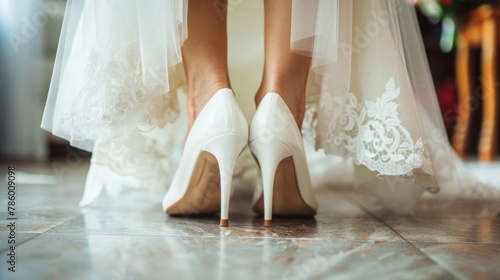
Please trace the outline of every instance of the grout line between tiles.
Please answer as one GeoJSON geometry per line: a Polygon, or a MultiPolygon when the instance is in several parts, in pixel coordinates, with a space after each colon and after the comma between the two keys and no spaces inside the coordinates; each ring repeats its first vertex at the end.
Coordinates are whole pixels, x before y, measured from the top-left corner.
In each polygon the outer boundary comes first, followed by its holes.
{"type": "MultiPolygon", "coordinates": [[[[34,233],[35,235],[23,241],[18,243],[16,242],[15,248],[16,246],[16,248],[31,240],[43,234],[41,233],[34,233]]],[[[2,251],[0,251],[0,255],[2,255],[6,252],[9,251],[9,246],[8,248],[2,251]]]]}
{"type": "MultiPolygon", "coordinates": [[[[35,238],[43,235],[48,233],[53,230],[63,225],[76,219],[80,217],[80,215],[75,215],[74,217],[70,218],[67,220],[56,226],[51,228],[46,231],[38,233],[34,232],[33,233],[37,235],[35,235],[25,240],[16,245],[16,249],[22,245],[23,245],[29,241],[30,241],[35,238]]],[[[0,254],[2,254],[7,251],[9,250],[7,249],[8,250],[1,251],[0,254]]],[[[17,232],[20,233],[31,233],[33,232],[17,232]]],[[[93,211],[95,210],[90,210],[93,211]]]]}
{"type": "Polygon", "coordinates": [[[447,267],[443,266],[438,262],[433,259],[432,257],[421,250],[408,240],[401,234],[392,227],[386,223],[385,222],[385,221],[370,211],[364,206],[353,200],[351,197],[347,196],[343,196],[343,198],[347,199],[352,202],[354,203],[369,215],[376,220],[383,224],[392,231],[396,234],[408,244],[419,252],[423,255],[430,261],[449,273],[451,275],[458,277],[453,271],[450,271],[447,267]]]}

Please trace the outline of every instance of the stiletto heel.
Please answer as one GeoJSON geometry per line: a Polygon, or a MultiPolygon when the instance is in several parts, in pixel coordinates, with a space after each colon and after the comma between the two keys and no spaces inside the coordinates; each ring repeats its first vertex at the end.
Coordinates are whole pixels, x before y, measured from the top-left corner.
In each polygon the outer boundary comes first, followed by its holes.
{"type": "Polygon", "coordinates": [[[317,201],[312,190],[311,180],[307,165],[302,137],[294,118],[283,99],[277,93],[268,93],[261,102],[255,114],[250,127],[250,139],[249,146],[260,167],[261,181],[261,187],[256,189],[254,196],[254,205],[253,209],[256,213],[264,214],[264,226],[272,226],[272,215],[291,216],[315,216],[317,209],[317,201]]]}
{"type": "Polygon", "coordinates": [[[285,145],[278,141],[270,137],[263,137],[253,140],[250,146],[250,150],[255,157],[259,164],[262,179],[262,183],[264,204],[264,226],[272,226],[272,213],[273,193],[275,176],[278,165],[285,158],[292,156],[290,149],[285,145]]]}
{"type": "Polygon", "coordinates": [[[232,178],[235,162],[247,144],[247,138],[237,134],[226,134],[215,138],[208,142],[202,150],[209,152],[215,156],[219,167],[220,183],[220,197],[221,201],[220,206],[220,227],[228,227],[228,217],[232,178]]]}
{"type": "Polygon", "coordinates": [[[228,226],[228,211],[231,192],[231,186],[234,164],[248,142],[248,126],[245,118],[237,104],[231,89],[221,89],[215,93],[199,114],[191,129],[186,141],[182,158],[169,190],[163,199],[162,206],[164,211],[170,215],[184,215],[214,213],[220,211],[220,226],[228,226]]]}

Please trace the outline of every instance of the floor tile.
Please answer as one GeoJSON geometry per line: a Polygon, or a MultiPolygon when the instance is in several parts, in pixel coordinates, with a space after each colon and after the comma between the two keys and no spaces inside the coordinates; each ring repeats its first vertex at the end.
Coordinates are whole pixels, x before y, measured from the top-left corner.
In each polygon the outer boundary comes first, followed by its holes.
{"type": "Polygon", "coordinates": [[[438,242],[461,243],[493,243],[500,244],[500,218],[486,219],[432,219],[412,217],[393,217],[389,218],[384,218],[384,222],[410,242],[438,242]]]}
{"type": "Polygon", "coordinates": [[[499,264],[500,256],[500,244],[475,244],[469,243],[465,244],[455,243],[418,243],[413,244],[437,263],[448,270],[458,278],[463,279],[500,279],[500,268],[499,264]]]}
{"type": "MultiPolygon", "coordinates": [[[[243,238],[259,238],[263,237],[274,238],[301,238],[312,239],[365,241],[369,240],[382,241],[400,241],[401,239],[398,235],[381,223],[370,217],[362,218],[332,218],[319,216],[315,219],[303,219],[275,218],[273,227],[267,228],[262,226],[263,218],[249,214],[241,214],[235,213],[230,216],[230,226],[225,229],[225,236],[243,238]]],[[[93,234],[147,235],[172,236],[193,236],[208,237],[219,236],[221,228],[218,226],[219,218],[215,216],[170,217],[159,211],[154,212],[134,211],[92,211],[68,222],[50,232],[56,234],[78,234],[82,233],[93,234]]]]}
{"type": "Polygon", "coordinates": [[[10,232],[0,232],[0,251],[3,255],[5,251],[7,251],[12,246],[18,246],[25,241],[40,235],[39,233],[30,233],[16,232],[14,236],[16,237],[14,238],[8,238],[11,237],[10,232]],[[15,243],[12,243],[11,239],[15,239],[15,243]],[[8,242],[11,241],[11,243],[8,242]]]}
{"type": "Polygon", "coordinates": [[[315,219],[311,220],[275,218],[273,220],[273,227],[265,228],[262,227],[262,217],[253,218],[251,221],[236,223],[230,229],[228,236],[241,237],[261,237],[284,238],[306,238],[341,241],[402,241],[399,236],[381,223],[371,218],[332,218],[319,216],[315,219]]]}
{"type": "MultiPolygon", "coordinates": [[[[25,208],[17,208],[15,214],[16,219],[15,222],[15,228],[16,232],[43,233],[72,219],[78,216],[82,213],[78,208],[36,207],[27,207],[25,208]]],[[[6,220],[9,216],[7,212],[0,212],[0,233],[8,230],[7,226],[14,220],[6,220]]]]}
{"type": "MultiPolygon", "coordinates": [[[[363,241],[367,240],[388,241],[401,241],[400,237],[384,225],[367,214],[356,205],[334,192],[329,190],[322,195],[318,195],[322,208],[315,219],[306,219],[274,218],[274,225],[271,229],[262,227],[263,218],[253,214],[252,209],[251,193],[243,191],[235,194],[231,201],[230,220],[230,226],[225,232],[226,236],[242,238],[267,237],[274,238],[298,238],[363,241]]],[[[93,234],[153,235],[170,236],[206,236],[211,237],[219,235],[218,217],[214,215],[170,217],[159,211],[161,205],[151,205],[140,210],[135,207],[112,208],[108,206],[98,207],[93,211],[59,227],[50,232],[56,234],[76,234],[80,233],[93,234]]]]}
{"type": "MultiPolygon", "coordinates": [[[[313,219],[273,218],[274,227],[262,228],[262,217],[252,213],[252,188],[238,188],[231,202],[229,228],[219,228],[217,215],[208,216],[170,217],[161,212],[161,203],[138,199],[131,200],[126,197],[120,202],[104,200],[89,207],[79,208],[78,203],[82,196],[85,175],[88,165],[82,163],[58,177],[50,165],[19,166],[21,171],[36,174],[56,176],[58,181],[53,184],[32,185],[26,176],[17,190],[16,209],[18,220],[16,231],[16,251],[18,272],[9,275],[6,269],[7,213],[0,211],[0,241],[0,279],[201,279],[447,279],[499,279],[498,266],[500,239],[500,226],[499,203],[456,200],[444,208],[441,202],[434,200],[421,200],[413,215],[398,215],[381,212],[368,212],[370,208],[353,198],[353,192],[347,189],[337,190],[322,188],[316,190],[320,206],[317,216],[313,219]]],[[[0,205],[5,205],[6,198],[0,195],[0,205]]],[[[2,184],[0,191],[5,191],[2,184]]]]}
{"type": "MultiPolygon", "coordinates": [[[[46,165],[38,164],[24,165],[16,167],[16,207],[27,207],[49,205],[59,207],[77,207],[79,201],[82,197],[86,173],[88,169],[88,162],[84,162],[67,165],[63,158],[62,162],[53,162],[46,165]],[[63,167],[57,171],[50,165],[54,163],[63,165],[58,165],[63,167]]],[[[0,198],[0,205],[6,205],[7,200],[7,196],[2,195],[0,198]]],[[[6,193],[7,189],[7,185],[3,183],[0,187],[0,193],[6,193]]],[[[6,166],[0,167],[0,178],[4,174],[2,170],[6,170],[6,166]]]]}
{"type": "Polygon", "coordinates": [[[441,201],[434,199],[424,199],[419,202],[415,209],[415,213],[411,216],[430,218],[434,219],[449,218],[461,219],[462,218],[468,219],[473,218],[475,219],[500,217],[500,202],[496,201],[486,201],[464,200],[458,200],[451,202],[444,203],[441,201]]]}
{"type": "MultiPolygon", "coordinates": [[[[174,238],[154,236],[145,237],[141,236],[63,235],[44,234],[18,247],[18,270],[14,275],[3,269],[0,273],[3,279],[191,279],[428,279],[453,279],[452,275],[412,246],[403,242],[388,243],[331,242],[312,240],[243,239],[237,238],[174,238]]],[[[5,265],[7,256],[1,256],[0,261],[5,265]]]]}

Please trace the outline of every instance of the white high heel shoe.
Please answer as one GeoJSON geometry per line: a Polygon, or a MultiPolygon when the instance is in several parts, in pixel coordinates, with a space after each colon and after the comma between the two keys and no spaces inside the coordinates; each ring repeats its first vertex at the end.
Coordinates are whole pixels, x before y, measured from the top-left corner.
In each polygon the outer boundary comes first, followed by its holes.
{"type": "Polygon", "coordinates": [[[201,111],[192,127],[186,140],[182,158],[171,185],[162,202],[163,210],[170,215],[181,215],[214,213],[220,210],[220,226],[228,226],[228,213],[234,164],[248,142],[248,126],[245,118],[237,104],[233,92],[226,88],[217,91],[201,111]]]}
{"type": "Polygon", "coordinates": [[[314,216],[317,211],[318,204],[312,189],[310,176],[306,160],[302,137],[294,118],[281,96],[275,93],[267,93],[257,109],[250,126],[250,139],[249,146],[260,167],[261,180],[262,188],[256,188],[253,211],[264,214],[264,226],[272,226],[272,215],[293,216],[314,216]]]}

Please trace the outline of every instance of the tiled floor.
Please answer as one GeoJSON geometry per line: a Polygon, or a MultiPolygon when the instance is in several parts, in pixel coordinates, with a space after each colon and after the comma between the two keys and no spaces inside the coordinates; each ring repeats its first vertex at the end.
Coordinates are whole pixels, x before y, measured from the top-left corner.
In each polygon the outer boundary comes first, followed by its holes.
{"type": "MultiPolygon", "coordinates": [[[[458,201],[442,210],[433,200],[421,201],[414,216],[399,216],[369,211],[370,207],[362,202],[356,194],[344,191],[318,190],[321,210],[315,219],[275,219],[273,228],[261,227],[262,218],[254,216],[250,210],[249,193],[239,191],[231,202],[230,228],[219,228],[217,217],[169,217],[161,212],[159,204],[140,207],[110,207],[78,208],[77,203],[81,197],[86,164],[70,171],[59,185],[20,185],[17,190],[16,273],[7,271],[8,236],[5,187],[2,183],[0,202],[0,264],[0,279],[266,279],[500,279],[500,202],[484,202],[458,201]]],[[[46,174],[52,172],[47,167],[28,166],[22,171],[46,174]]]]}

